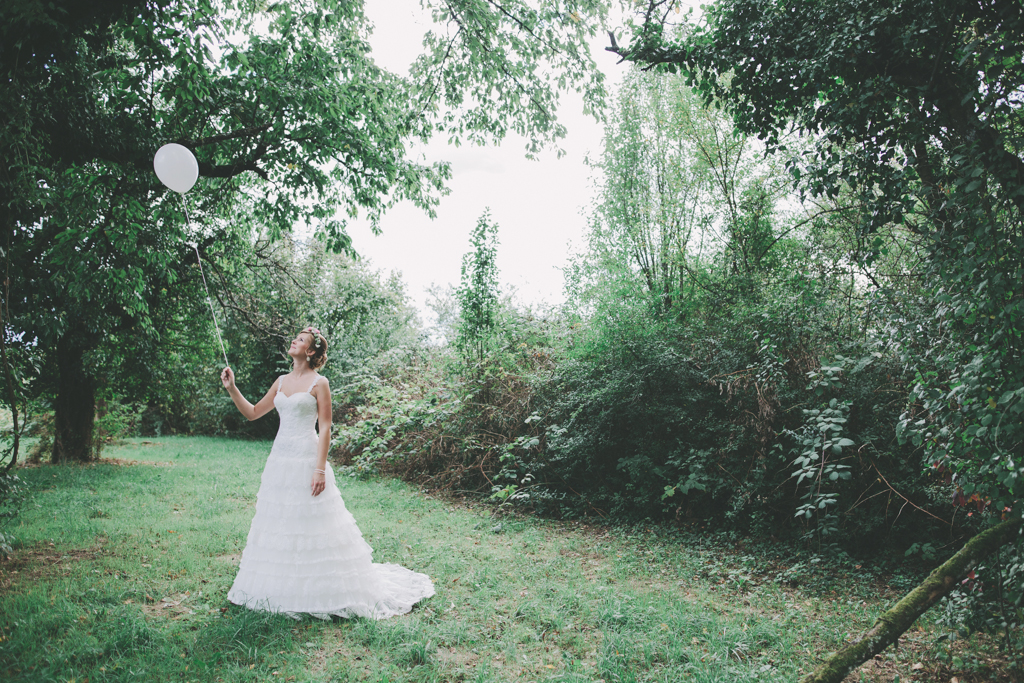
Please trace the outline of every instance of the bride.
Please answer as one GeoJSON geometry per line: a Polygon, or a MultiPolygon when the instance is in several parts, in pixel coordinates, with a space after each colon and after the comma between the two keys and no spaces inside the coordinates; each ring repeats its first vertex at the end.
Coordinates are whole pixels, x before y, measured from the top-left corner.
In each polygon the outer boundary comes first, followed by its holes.
{"type": "Polygon", "coordinates": [[[229,602],[258,610],[284,613],[294,617],[305,613],[325,620],[331,616],[384,618],[409,612],[415,603],[435,593],[429,577],[394,564],[373,564],[371,550],[344,504],[327,461],[332,419],[329,381],[315,371],[326,363],[327,340],[315,328],[307,327],[292,340],[288,353],[293,361],[293,371],[278,378],[258,404],[252,405],[239,393],[232,370],[225,367],[220,378],[239,411],[249,420],[258,419],[275,407],[280,415],[280,426],[265,467],[257,496],[256,509],[235,581],[228,594],[229,602]],[[319,436],[314,429],[319,421],[319,436]]]}

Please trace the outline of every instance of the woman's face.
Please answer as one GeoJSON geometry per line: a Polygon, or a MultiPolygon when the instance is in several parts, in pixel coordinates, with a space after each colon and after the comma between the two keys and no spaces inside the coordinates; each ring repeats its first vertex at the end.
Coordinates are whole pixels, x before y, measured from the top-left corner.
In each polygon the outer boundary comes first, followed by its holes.
{"type": "Polygon", "coordinates": [[[298,356],[302,357],[306,356],[313,336],[307,332],[300,332],[292,341],[288,352],[289,356],[298,356]]]}

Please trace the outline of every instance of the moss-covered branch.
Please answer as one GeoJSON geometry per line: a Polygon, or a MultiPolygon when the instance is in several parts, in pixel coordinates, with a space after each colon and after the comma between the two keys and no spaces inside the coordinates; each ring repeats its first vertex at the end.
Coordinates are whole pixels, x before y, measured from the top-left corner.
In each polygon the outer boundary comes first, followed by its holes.
{"type": "Polygon", "coordinates": [[[801,683],[839,683],[856,667],[893,643],[926,611],[954,588],[977,563],[1000,547],[1016,538],[1020,532],[1021,520],[1011,518],[975,536],[960,551],[930,574],[925,581],[886,612],[882,614],[868,631],[840,650],[834,653],[815,671],[803,679],[801,683]]]}

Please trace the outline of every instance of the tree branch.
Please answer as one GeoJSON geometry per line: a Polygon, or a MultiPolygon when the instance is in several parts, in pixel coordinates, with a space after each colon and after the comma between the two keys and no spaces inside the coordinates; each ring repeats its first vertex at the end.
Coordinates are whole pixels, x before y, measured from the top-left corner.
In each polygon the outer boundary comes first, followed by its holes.
{"type": "Polygon", "coordinates": [[[266,171],[258,166],[255,159],[231,164],[216,165],[203,162],[198,162],[200,175],[205,177],[226,178],[232,178],[246,171],[251,171],[264,180],[270,180],[266,171]]]}
{"type": "Polygon", "coordinates": [[[268,124],[241,129],[237,131],[215,135],[194,140],[190,139],[183,139],[179,143],[189,148],[199,147],[229,140],[252,137],[257,134],[264,132],[270,129],[273,124],[267,123],[268,124]]]}
{"type": "Polygon", "coordinates": [[[853,669],[893,643],[927,610],[956,587],[979,562],[999,548],[1020,536],[1021,518],[1005,520],[972,538],[964,547],[945,563],[932,572],[927,579],[890,609],[881,615],[870,629],[845,647],[834,653],[813,672],[804,678],[800,683],[840,683],[853,669]]]}

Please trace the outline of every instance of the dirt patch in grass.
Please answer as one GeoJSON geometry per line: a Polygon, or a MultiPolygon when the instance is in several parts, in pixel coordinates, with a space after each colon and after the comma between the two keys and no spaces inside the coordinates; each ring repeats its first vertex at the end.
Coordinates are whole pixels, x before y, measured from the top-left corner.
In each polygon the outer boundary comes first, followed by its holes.
{"type": "Polygon", "coordinates": [[[560,659],[551,654],[553,648],[519,648],[518,657],[521,661],[510,659],[505,653],[488,648],[484,651],[478,652],[466,648],[441,646],[434,651],[433,657],[443,674],[442,680],[462,681],[477,679],[477,668],[484,664],[490,672],[493,680],[514,680],[528,674],[531,680],[549,676],[559,668],[560,659]]]}
{"type": "Polygon", "coordinates": [[[602,572],[607,573],[612,567],[611,563],[607,556],[602,554],[590,551],[577,551],[561,548],[559,551],[559,555],[565,558],[569,558],[578,562],[581,575],[589,581],[596,581],[602,574],[602,572]]]}
{"type": "Polygon", "coordinates": [[[320,647],[312,651],[307,650],[306,668],[308,673],[315,676],[323,674],[330,667],[343,667],[351,673],[358,672],[361,678],[368,678],[378,665],[375,655],[370,649],[351,642],[349,629],[336,629],[331,631],[320,647]]]}
{"type": "MultiPolygon", "coordinates": [[[[86,463],[74,463],[55,465],[49,462],[40,461],[34,462],[25,460],[17,462],[16,469],[33,469],[51,467],[62,469],[66,469],[69,467],[80,467],[87,468],[99,465],[130,466],[173,467],[174,462],[152,461],[147,461],[109,457],[101,457],[100,459],[86,463]]],[[[143,442],[143,445],[160,445],[152,442],[143,442]]]]}
{"type": "Polygon", "coordinates": [[[100,536],[96,545],[87,548],[67,549],[58,549],[54,543],[41,544],[17,551],[13,557],[0,561],[0,593],[4,593],[17,583],[25,581],[36,582],[53,575],[69,576],[77,569],[75,565],[81,561],[94,559],[100,555],[107,539],[100,536]]]}
{"type": "Polygon", "coordinates": [[[102,458],[102,459],[92,464],[107,464],[121,466],[142,466],[165,467],[173,467],[174,463],[170,462],[154,461],[148,461],[132,460],[117,458],[102,458]]]}
{"type": "Polygon", "coordinates": [[[913,669],[914,664],[908,664],[904,662],[898,662],[888,658],[883,654],[879,654],[852,672],[845,678],[843,683],[890,683],[897,680],[914,680],[914,677],[907,677],[911,673],[917,673],[923,671],[923,664],[917,663],[919,669],[913,669]]]}
{"type": "Polygon", "coordinates": [[[219,555],[215,558],[218,560],[224,562],[237,567],[240,561],[241,557],[241,553],[234,553],[232,554],[219,555]]]}
{"type": "Polygon", "coordinates": [[[454,670],[460,670],[470,668],[475,668],[480,659],[478,654],[464,651],[454,647],[439,647],[436,652],[436,656],[440,663],[454,670]]]}
{"type": "Polygon", "coordinates": [[[191,592],[177,594],[166,596],[159,599],[153,599],[147,594],[147,601],[140,606],[147,618],[176,618],[185,614],[195,614],[191,604],[191,592]]]}
{"type": "Polygon", "coordinates": [[[318,677],[325,672],[328,658],[332,653],[331,648],[320,648],[312,652],[307,662],[307,671],[313,676],[318,677]]]}
{"type": "Polygon", "coordinates": [[[335,631],[319,647],[306,649],[306,670],[313,678],[323,675],[331,665],[336,666],[343,663],[345,668],[361,670],[364,676],[369,676],[373,669],[370,663],[373,659],[373,655],[369,649],[356,646],[346,641],[347,632],[335,631]]]}
{"type": "Polygon", "coordinates": [[[843,683],[894,683],[898,681],[925,683],[939,682],[946,683],[988,683],[993,680],[1008,683],[1021,683],[1024,679],[1010,670],[1005,652],[1000,652],[996,641],[990,636],[979,633],[973,634],[970,639],[958,640],[950,646],[949,659],[959,664],[962,655],[963,667],[936,660],[934,647],[930,641],[933,635],[923,631],[910,631],[906,637],[901,638],[897,647],[887,649],[853,671],[844,679],[843,683]]]}

